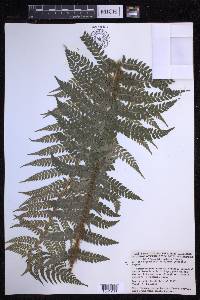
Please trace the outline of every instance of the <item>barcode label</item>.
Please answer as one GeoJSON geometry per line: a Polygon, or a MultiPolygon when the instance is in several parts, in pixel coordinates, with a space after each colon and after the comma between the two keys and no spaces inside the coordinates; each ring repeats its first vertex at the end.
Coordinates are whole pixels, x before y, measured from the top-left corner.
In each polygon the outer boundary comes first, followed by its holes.
{"type": "Polygon", "coordinates": [[[101,288],[103,293],[118,293],[118,288],[119,284],[101,284],[101,288]]]}

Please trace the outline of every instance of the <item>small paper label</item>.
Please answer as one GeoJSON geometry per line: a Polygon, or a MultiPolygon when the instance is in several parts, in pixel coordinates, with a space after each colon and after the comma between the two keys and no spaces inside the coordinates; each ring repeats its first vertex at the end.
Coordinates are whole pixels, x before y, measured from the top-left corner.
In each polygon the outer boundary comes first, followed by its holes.
{"type": "Polygon", "coordinates": [[[97,18],[123,18],[123,5],[97,5],[97,18]]]}
{"type": "Polygon", "coordinates": [[[152,75],[153,79],[193,79],[193,26],[190,22],[188,23],[160,23],[152,24],[152,75]]]}

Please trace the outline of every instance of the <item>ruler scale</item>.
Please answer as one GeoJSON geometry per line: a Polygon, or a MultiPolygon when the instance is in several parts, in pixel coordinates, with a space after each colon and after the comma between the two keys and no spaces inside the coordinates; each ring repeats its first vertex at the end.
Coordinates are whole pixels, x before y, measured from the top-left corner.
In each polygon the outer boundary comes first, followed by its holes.
{"type": "Polygon", "coordinates": [[[52,19],[85,19],[108,18],[123,18],[123,5],[29,5],[29,19],[47,19],[45,20],[52,19]]]}
{"type": "Polygon", "coordinates": [[[87,19],[94,18],[94,20],[97,16],[97,6],[93,5],[30,5],[29,8],[29,18],[32,19],[87,19]]]}

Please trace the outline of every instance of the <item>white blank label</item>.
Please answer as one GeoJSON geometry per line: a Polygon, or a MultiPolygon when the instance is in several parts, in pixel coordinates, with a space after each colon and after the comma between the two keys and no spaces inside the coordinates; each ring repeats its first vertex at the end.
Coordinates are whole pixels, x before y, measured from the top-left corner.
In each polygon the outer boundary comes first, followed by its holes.
{"type": "Polygon", "coordinates": [[[193,57],[192,48],[192,38],[188,37],[171,37],[170,41],[171,49],[171,64],[174,65],[192,65],[192,55],[193,57]]]}
{"type": "Polygon", "coordinates": [[[156,23],[152,25],[152,73],[153,79],[193,79],[193,28],[192,23],[156,23]]]}

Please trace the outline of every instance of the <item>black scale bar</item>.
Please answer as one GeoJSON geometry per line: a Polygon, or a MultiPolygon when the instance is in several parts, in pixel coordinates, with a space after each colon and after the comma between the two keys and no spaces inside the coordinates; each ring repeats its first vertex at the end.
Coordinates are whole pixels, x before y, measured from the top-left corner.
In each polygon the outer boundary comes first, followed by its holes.
{"type": "Polygon", "coordinates": [[[93,19],[97,18],[97,6],[95,5],[29,5],[29,19],[89,19],[93,18],[93,19]]]}

